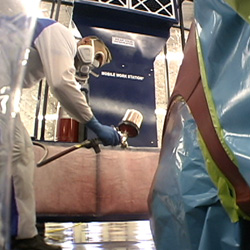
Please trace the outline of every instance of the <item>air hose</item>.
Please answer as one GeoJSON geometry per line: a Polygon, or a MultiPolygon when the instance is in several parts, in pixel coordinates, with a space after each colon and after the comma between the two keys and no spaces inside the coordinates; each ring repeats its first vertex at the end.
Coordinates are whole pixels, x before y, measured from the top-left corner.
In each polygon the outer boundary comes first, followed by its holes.
{"type": "Polygon", "coordinates": [[[49,151],[47,147],[43,144],[38,142],[33,141],[33,145],[38,146],[44,149],[45,152],[42,158],[38,161],[37,166],[37,167],[41,167],[63,156],[73,151],[83,147],[88,148],[93,148],[95,151],[95,153],[99,153],[100,151],[100,146],[99,148],[100,140],[98,139],[93,139],[91,140],[86,140],[81,143],[77,144],[74,145],[52,156],[48,158],[47,158],[49,151]]]}

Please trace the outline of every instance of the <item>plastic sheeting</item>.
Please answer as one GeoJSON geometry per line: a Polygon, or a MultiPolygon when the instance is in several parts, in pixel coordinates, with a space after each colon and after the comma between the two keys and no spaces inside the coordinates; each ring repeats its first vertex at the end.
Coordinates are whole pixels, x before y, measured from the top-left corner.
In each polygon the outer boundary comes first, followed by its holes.
{"type": "Polygon", "coordinates": [[[211,180],[207,172],[206,167],[198,139],[196,124],[185,102],[180,102],[175,104],[171,112],[171,123],[168,123],[165,132],[159,164],[156,177],[154,181],[154,189],[151,204],[152,218],[151,216],[152,232],[157,250],[210,250],[214,249],[227,250],[239,249],[240,233],[240,227],[239,223],[232,224],[229,217],[221,206],[217,194],[217,189],[211,180]]]}
{"type": "Polygon", "coordinates": [[[208,84],[213,100],[210,104],[214,116],[218,116],[219,124],[216,124],[221,131],[223,139],[232,152],[232,156],[238,164],[242,174],[250,184],[249,158],[250,146],[250,136],[249,138],[250,126],[249,111],[247,107],[250,107],[250,93],[249,89],[250,83],[249,78],[250,56],[249,38],[250,36],[250,25],[243,20],[231,7],[221,1],[209,1],[210,3],[206,5],[206,12],[201,14],[201,11],[204,12],[204,3],[197,1],[196,6],[196,19],[200,28],[199,35],[201,43],[208,84]]]}
{"type": "Polygon", "coordinates": [[[29,0],[31,1],[19,1],[9,0],[1,3],[0,18],[0,102],[0,182],[0,249],[10,249],[9,242],[9,228],[10,219],[9,215],[10,207],[10,195],[11,157],[12,145],[13,126],[16,114],[18,113],[18,105],[20,97],[22,80],[27,57],[26,49],[28,48],[34,24],[34,20],[33,16],[38,8],[39,1],[29,0]]]}
{"type": "MultiPolygon", "coordinates": [[[[208,160],[199,141],[200,137],[196,122],[187,104],[182,98],[176,99],[168,111],[159,164],[152,187],[150,198],[151,220],[151,227],[157,250],[219,250],[250,249],[245,246],[250,239],[243,238],[246,229],[241,225],[248,224],[240,217],[235,223],[224,208],[218,195],[218,190],[207,171],[208,160]]],[[[200,61],[202,82],[213,123],[219,138],[229,156],[238,167],[240,172],[249,185],[250,183],[249,161],[250,157],[249,142],[250,126],[249,113],[249,85],[250,49],[249,45],[250,25],[243,17],[243,13],[237,13],[237,9],[227,3],[233,1],[213,0],[208,1],[200,0],[195,0],[195,18],[197,30],[197,36],[200,47],[200,61]]]]}

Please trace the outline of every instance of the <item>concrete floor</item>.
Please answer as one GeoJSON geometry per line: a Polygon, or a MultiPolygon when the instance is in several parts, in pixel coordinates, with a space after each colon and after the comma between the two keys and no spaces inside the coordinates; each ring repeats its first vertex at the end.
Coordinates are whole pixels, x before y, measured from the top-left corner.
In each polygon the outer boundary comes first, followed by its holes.
{"type": "Polygon", "coordinates": [[[93,250],[97,249],[114,250],[154,250],[156,249],[153,242],[149,222],[147,221],[131,221],[127,222],[105,222],[101,223],[97,222],[85,223],[46,223],[46,227],[45,231],[46,241],[51,244],[60,245],[64,250],[68,249],[81,250],[93,250]]]}

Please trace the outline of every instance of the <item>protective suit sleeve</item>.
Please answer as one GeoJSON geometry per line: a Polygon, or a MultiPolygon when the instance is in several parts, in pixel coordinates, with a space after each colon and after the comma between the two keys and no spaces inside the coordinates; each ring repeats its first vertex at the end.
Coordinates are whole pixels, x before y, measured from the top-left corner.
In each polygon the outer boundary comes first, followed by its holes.
{"type": "Polygon", "coordinates": [[[104,146],[109,146],[107,145],[115,146],[121,143],[121,138],[117,131],[112,127],[104,125],[103,125],[93,116],[91,120],[90,121],[86,123],[86,127],[92,130],[98,137],[102,142],[104,146]]]}
{"type": "Polygon", "coordinates": [[[90,120],[94,116],[88,104],[85,95],[82,94],[77,85],[75,78],[74,58],[76,53],[76,42],[69,29],[59,23],[54,23],[43,30],[34,42],[35,46],[39,53],[42,63],[45,76],[50,87],[51,91],[68,113],[76,120],[84,124],[90,120]]]}

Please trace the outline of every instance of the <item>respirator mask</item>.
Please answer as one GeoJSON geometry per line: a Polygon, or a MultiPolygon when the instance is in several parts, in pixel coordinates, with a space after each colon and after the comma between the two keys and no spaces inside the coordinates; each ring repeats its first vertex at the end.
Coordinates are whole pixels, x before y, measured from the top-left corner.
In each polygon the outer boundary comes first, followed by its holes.
{"type": "Polygon", "coordinates": [[[92,70],[96,69],[94,68],[99,68],[108,63],[111,61],[111,56],[110,52],[106,46],[100,39],[96,38],[89,38],[87,42],[80,42],[85,40],[83,38],[79,43],[78,41],[77,52],[75,59],[76,76],[75,76],[77,81],[84,81],[88,80],[90,74],[91,74],[96,77],[100,76],[92,70]],[[96,42],[98,46],[95,46],[95,41],[98,41],[96,42]]]}

